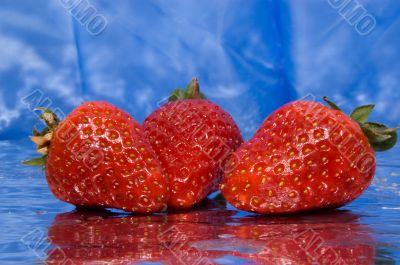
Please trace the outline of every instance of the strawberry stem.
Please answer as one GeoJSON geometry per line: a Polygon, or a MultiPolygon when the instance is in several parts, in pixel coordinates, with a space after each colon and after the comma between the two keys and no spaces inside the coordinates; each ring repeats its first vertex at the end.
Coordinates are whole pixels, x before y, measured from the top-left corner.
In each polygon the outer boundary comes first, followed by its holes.
{"type": "Polygon", "coordinates": [[[195,77],[193,77],[187,88],[187,91],[189,98],[196,99],[200,99],[200,89],[198,79],[195,77]]]}
{"type": "Polygon", "coordinates": [[[198,80],[196,77],[193,77],[191,81],[188,85],[186,89],[179,88],[174,90],[169,98],[169,101],[181,100],[186,99],[206,99],[205,95],[201,92],[200,93],[200,88],[198,80]]]}

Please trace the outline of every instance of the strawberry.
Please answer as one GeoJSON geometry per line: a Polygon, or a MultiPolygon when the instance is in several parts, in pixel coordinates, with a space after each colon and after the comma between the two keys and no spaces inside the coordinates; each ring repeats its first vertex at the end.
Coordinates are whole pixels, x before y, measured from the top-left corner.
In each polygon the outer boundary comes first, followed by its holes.
{"type": "Polygon", "coordinates": [[[34,134],[31,138],[38,146],[37,151],[44,156],[39,158],[23,162],[28,165],[39,165],[45,167],[46,178],[51,191],[59,199],[77,206],[92,207],[105,207],[116,208],[131,212],[137,212],[142,213],[159,211],[165,208],[168,197],[168,186],[155,155],[144,136],[140,125],[125,112],[105,102],[87,102],[74,109],[61,123],[53,112],[43,109],[41,117],[45,122],[47,126],[41,133],[34,129],[34,134]]]}
{"type": "Polygon", "coordinates": [[[354,110],[348,118],[336,105],[325,98],[332,108],[327,107],[319,103],[303,100],[289,103],[272,113],[263,123],[251,140],[244,144],[237,150],[229,161],[223,183],[220,188],[225,199],[239,209],[261,213],[291,213],[326,208],[333,208],[343,206],[358,197],[370,184],[375,172],[375,162],[374,151],[383,151],[389,149],[395,144],[397,137],[396,128],[387,128],[382,124],[367,122],[368,116],[373,109],[373,105],[362,106],[354,110]]]}
{"type": "Polygon", "coordinates": [[[205,198],[208,194],[216,189],[222,176],[226,159],[242,142],[240,131],[230,115],[217,105],[205,98],[203,94],[199,92],[198,80],[194,78],[188,86],[186,91],[181,89],[175,90],[169,101],[147,117],[143,124],[145,135],[154,149],[163,169],[164,173],[169,179],[169,185],[171,192],[168,206],[176,208],[188,208],[205,198]]]}

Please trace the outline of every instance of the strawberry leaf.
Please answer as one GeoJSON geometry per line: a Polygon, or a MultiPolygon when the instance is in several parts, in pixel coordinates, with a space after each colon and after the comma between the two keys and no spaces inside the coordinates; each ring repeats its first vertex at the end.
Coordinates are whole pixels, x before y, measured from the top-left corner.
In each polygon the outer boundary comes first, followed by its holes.
{"type": "Polygon", "coordinates": [[[36,145],[36,151],[45,156],[38,158],[36,158],[22,162],[23,164],[33,166],[44,166],[46,159],[46,155],[48,151],[48,147],[52,138],[52,134],[59,124],[60,120],[54,112],[48,109],[44,108],[36,108],[35,110],[41,111],[38,121],[43,120],[46,126],[46,127],[39,131],[36,127],[37,123],[33,126],[32,135],[30,138],[36,145]]]}
{"type": "Polygon", "coordinates": [[[32,135],[35,136],[41,136],[41,134],[36,128],[35,126],[32,131],[32,135]]]}
{"type": "Polygon", "coordinates": [[[48,128],[54,129],[60,123],[60,119],[58,117],[54,112],[49,109],[48,109],[40,107],[38,108],[34,109],[42,111],[41,115],[39,115],[39,118],[43,120],[48,128]]]}
{"type": "Polygon", "coordinates": [[[183,89],[179,88],[175,90],[174,90],[169,98],[169,101],[174,101],[183,99],[187,98],[186,92],[183,89]]]}
{"type": "Polygon", "coordinates": [[[40,166],[44,167],[46,163],[46,161],[47,155],[43,155],[45,156],[35,158],[28,160],[23,161],[21,162],[25,165],[32,166],[40,166]]]}
{"type": "Polygon", "coordinates": [[[323,99],[332,109],[341,111],[341,110],[336,104],[329,100],[327,96],[324,96],[323,99]]]}
{"type": "Polygon", "coordinates": [[[391,148],[396,144],[397,140],[397,128],[388,128],[384,125],[379,123],[369,122],[360,125],[364,133],[368,139],[370,144],[375,151],[385,151],[391,148]]]}
{"type": "Polygon", "coordinates": [[[350,117],[354,120],[360,123],[364,123],[367,122],[368,118],[374,107],[374,104],[368,104],[370,105],[365,105],[358,107],[351,112],[350,117]]]}

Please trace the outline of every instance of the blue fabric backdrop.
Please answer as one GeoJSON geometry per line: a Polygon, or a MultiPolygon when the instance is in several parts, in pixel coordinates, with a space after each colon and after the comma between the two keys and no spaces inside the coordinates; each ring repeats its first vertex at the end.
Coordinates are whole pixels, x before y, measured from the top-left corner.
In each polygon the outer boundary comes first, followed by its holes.
{"type": "Polygon", "coordinates": [[[396,125],[399,117],[400,55],[400,3],[395,0],[376,1],[370,0],[349,1],[348,6],[339,7],[341,0],[275,1],[262,0],[148,1],[101,1],[67,0],[51,1],[1,0],[0,8],[0,140],[25,138],[36,119],[31,109],[40,105],[48,105],[67,113],[80,103],[89,100],[106,100],[128,111],[140,122],[176,87],[185,86],[192,76],[198,76],[203,90],[208,96],[232,114],[246,138],[250,137],[265,117],[283,103],[305,96],[318,98],[328,95],[347,110],[358,104],[376,102],[377,106],[373,117],[396,125]],[[359,18],[365,21],[354,23],[359,18]]]}

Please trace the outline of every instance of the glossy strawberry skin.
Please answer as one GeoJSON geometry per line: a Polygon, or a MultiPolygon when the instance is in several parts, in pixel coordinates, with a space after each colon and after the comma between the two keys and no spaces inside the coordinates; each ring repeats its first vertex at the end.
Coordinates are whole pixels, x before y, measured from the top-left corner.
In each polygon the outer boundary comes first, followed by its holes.
{"type": "Polygon", "coordinates": [[[205,198],[208,194],[216,189],[221,179],[226,159],[243,141],[239,130],[231,116],[215,104],[207,100],[197,99],[186,99],[167,103],[147,117],[143,125],[145,134],[156,154],[166,175],[169,179],[171,194],[167,205],[177,208],[188,208],[205,198]]]}
{"type": "Polygon", "coordinates": [[[50,189],[57,198],[78,206],[95,207],[108,207],[122,209],[126,211],[141,212],[150,212],[159,211],[165,208],[168,195],[168,186],[153,152],[144,137],[140,125],[136,122],[125,112],[105,102],[89,102],[81,105],[74,110],[58,125],[53,134],[50,145],[46,165],[46,176],[50,189]]]}
{"type": "Polygon", "coordinates": [[[317,209],[339,207],[350,202],[359,196],[369,185],[375,173],[375,162],[374,153],[358,124],[340,111],[328,108],[319,103],[308,101],[295,101],[282,107],[270,115],[263,123],[252,139],[243,145],[234,153],[227,169],[221,189],[224,196],[231,204],[240,209],[262,213],[292,213],[317,209]]]}

